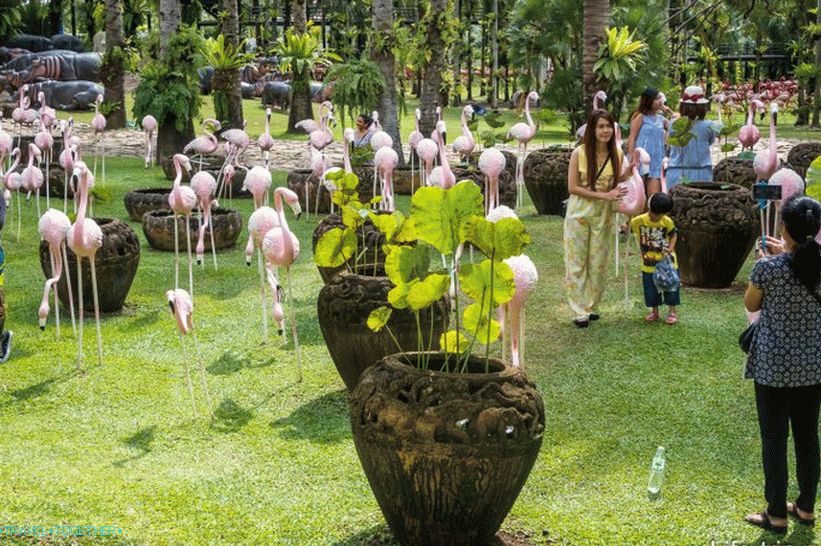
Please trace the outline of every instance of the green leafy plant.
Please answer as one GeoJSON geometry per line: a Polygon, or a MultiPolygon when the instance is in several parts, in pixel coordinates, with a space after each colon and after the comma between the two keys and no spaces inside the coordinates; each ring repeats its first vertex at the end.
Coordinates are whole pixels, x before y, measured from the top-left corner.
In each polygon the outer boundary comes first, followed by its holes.
{"type": "Polygon", "coordinates": [[[814,159],[809,166],[806,175],[806,188],[807,186],[806,194],[817,200],[821,200],[821,156],[814,159]]]}
{"type": "Polygon", "coordinates": [[[478,134],[478,140],[481,141],[484,147],[492,147],[499,143],[505,143],[511,140],[506,130],[499,131],[505,124],[500,118],[500,113],[497,111],[491,111],[485,115],[476,117],[468,123],[469,128],[478,134]],[[480,120],[484,121],[488,128],[484,130],[480,130],[480,120]]]}
{"type": "Polygon", "coordinates": [[[636,38],[628,27],[606,29],[606,40],[601,46],[599,52],[599,59],[594,66],[594,71],[600,74],[608,80],[620,80],[624,77],[632,75],[636,68],[637,63],[641,62],[640,54],[645,50],[647,44],[636,38]]]}
{"type": "Polygon", "coordinates": [[[253,61],[253,55],[244,53],[244,41],[236,47],[230,42],[226,43],[224,35],[220,34],[216,39],[212,38],[205,41],[200,50],[200,56],[204,64],[213,67],[214,73],[212,80],[212,90],[216,118],[222,122],[228,120],[228,101],[233,86],[238,85],[238,76],[237,71],[248,63],[253,61]]]}
{"type": "Polygon", "coordinates": [[[737,148],[737,143],[729,142],[729,137],[737,135],[738,132],[742,126],[742,124],[735,123],[737,124],[730,123],[730,124],[715,125],[718,129],[718,135],[724,139],[720,149],[723,154],[727,157],[727,154],[733,151],[737,148]]]}
{"type": "Polygon", "coordinates": [[[688,117],[684,116],[676,120],[672,125],[672,132],[668,139],[669,146],[684,147],[696,136],[691,130],[694,122],[688,117]]]}
{"type": "Polygon", "coordinates": [[[327,73],[324,82],[333,83],[333,96],[334,104],[340,107],[340,111],[344,126],[346,111],[352,121],[359,112],[373,110],[377,107],[379,99],[386,85],[385,80],[378,65],[365,58],[360,59],[352,59],[347,62],[333,65],[327,73]]]}
{"type": "MultiPolygon", "coordinates": [[[[522,253],[531,240],[523,223],[517,218],[505,218],[495,223],[485,219],[482,193],[477,185],[469,181],[463,181],[450,188],[422,187],[413,195],[410,217],[411,228],[405,235],[415,235],[414,245],[385,244],[386,261],[385,270],[394,286],[387,297],[391,307],[381,307],[372,312],[368,325],[375,331],[386,328],[393,309],[409,309],[416,317],[419,346],[423,339],[420,312],[446,296],[453,285],[455,327],[440,336],[440,350],[445,353],[444,371],[466,372],[473,347],[477,342],[484,347],[485,372],[489,369],[490,346],[500,337],[501,324],[493,318],[495,310],[511,300],[515,292],[513,272],[503,260],[522,253]],[[468,243],[486,257],[477,263],[460,265],[462,250],[468,243]],[[460,291],[473,302],[460,309],[460,291]]],[[[427,351],[417,354],[416,367],[427,369],[430,358],[430,346],[427,351]]]]}
{"type": "Polygon", "coordinates": [[[309,24],[306,33],[300,34],[295,34],[291,28],[286,32],[285,36],[280,38],[275,47],[275,51],[279,58],[281,70],[292,73],[293,79],[307,80],[315,69],[320,66],[328,66],[335,61],[341,61],[340,57],[334,53],[323,49],[321,40],[318,35],[319,28],[309,24]]]}

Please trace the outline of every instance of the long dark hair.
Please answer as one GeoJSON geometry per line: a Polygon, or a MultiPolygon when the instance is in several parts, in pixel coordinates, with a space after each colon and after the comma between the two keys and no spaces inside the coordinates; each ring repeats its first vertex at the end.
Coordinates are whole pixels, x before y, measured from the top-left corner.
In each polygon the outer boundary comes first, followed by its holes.
{"type": "Polygon", "coordinates": [[[821,278],[821,247],[815,239],[821,227],[821,203],[807,196],[794,196],[783,204],[781,213],[785,229],[796,243],[790,261],[790,266],[796,276],[802,284],[812,291],[817,287],[821,278]]]}
{"type": "Polygon", "coordinates": [[[596,158],[596,129],[599,118],[603,118],[608,121],[613,129],[613,133],[608,143],[608,158],[611,163],[614,175],[610,190],[617,182],[617,178],[621,172],[621,166],[617,150],[616,139],[615,120],[611,114],[606,110],[602,109],[597,109],[592,111],[588,117],[585,131],[583,139],[583,145],[587,161],[587,185],[590,190],[596,191],[596,178],[600,167],[597,163],[596,158]]]}
{"type": "Polygon", "coordinates": [[[631,119],[639,114],[648,115],[653,111],[653,104],[659,95],[659,90],[648,86],[641,94],[638,107],[631,116],[631,119]]]}

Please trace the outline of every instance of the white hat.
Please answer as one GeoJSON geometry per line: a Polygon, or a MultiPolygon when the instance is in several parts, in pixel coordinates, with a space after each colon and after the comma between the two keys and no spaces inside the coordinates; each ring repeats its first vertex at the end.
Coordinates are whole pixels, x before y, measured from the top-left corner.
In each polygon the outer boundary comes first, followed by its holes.
{"type": "Polygon", "coordinates": [[[709,99],[705,98],[705,94],[702,87],[693,85],[695,86],[688,86],[684,91],[681,97],[681,103],[692,104],[706,104],[710,102],[709,99]]]}

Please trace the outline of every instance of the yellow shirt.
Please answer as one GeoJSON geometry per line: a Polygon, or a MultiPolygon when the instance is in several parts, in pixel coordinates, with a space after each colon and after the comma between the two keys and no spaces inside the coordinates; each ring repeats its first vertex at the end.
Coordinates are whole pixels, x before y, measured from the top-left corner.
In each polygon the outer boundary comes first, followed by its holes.
{"type": "MultiPolygon", "coordinates": [[[[596,191],[610,191],[613,177],[613,162],[608,160],[603,169],[601,165],[596,166],[602,171],[596,182],[596,191]]],[[[580,175],[580,185],[587,187],[588,181],[587,166],[588,168],[586,154],[583,146],[578,146],[578,167],[580,175]]],[[[623,163],[623,151],[617,148],[617,152],[620,164],[623,163]]]]}
{"type": "MultiPolygon", "coordinates": [[[[641,250],[642,262],[641,271],[649,273],[654,273],[656,264],[664,257],[663,251],[670,247],[670,240],[676,233],[676,227],[668,215],[662,215],[658,221],[653,222],[650,218],[649,212],[635,217],[631,221],[631,230],[634,234],[641,250]]],[[[677,259],[674,252],[671,257],[674,265],[677,269],[677,259]]]]}

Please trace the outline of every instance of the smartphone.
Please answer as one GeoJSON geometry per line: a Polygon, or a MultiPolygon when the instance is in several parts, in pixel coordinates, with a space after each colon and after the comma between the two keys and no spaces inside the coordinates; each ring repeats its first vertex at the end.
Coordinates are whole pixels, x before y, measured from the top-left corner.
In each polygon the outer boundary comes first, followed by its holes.
{"type": "Polygon", "coordinates": [[[782,188],[780,185],[758,184],[752,185],[753,198],[756,200],[766,200],[770,201],[777,200],[781,200],[782,192],[782,188]]]}

